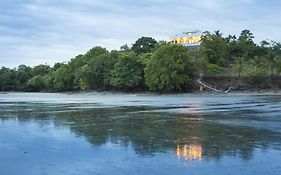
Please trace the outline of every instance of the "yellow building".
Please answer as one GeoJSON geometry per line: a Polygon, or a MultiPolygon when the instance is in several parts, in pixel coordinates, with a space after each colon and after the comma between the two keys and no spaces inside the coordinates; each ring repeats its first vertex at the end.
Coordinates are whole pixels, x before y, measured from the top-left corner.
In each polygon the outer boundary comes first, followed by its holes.
{"type": "Polygon", "coordinates": [[[171,38],[172,41],[170,41],[174,44],[180,44],[187,47],[195,47],[200,45],[201,43],[201,39],[203,35],[203,32],[196,30],[197,31],[189,32],[184,32],[180,34],[176,35],[171,38]]]}

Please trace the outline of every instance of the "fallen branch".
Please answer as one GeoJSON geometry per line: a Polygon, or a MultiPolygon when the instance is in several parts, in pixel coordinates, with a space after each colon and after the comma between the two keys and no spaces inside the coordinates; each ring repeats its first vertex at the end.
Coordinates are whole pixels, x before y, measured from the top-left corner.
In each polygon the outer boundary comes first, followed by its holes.
{"type": "Polygon", "coordinates": [[[204,90],[203,89],[203,87],[214,91],[217,92],[221,92],[228,93],[235,87],[232,86],[228,87],[228,89],[224,91],[222,90],[217,89],[208,85],[207,84],[202,82],[201,80],[197,80],[198,84],[199,82],[200,87],[200,91],[204,90]]]}

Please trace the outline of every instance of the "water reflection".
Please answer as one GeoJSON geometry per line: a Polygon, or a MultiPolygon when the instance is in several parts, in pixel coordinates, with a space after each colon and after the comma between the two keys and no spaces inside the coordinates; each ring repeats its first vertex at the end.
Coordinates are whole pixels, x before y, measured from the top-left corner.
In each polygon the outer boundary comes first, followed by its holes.
{"type": "Polygon", "coordinates": [[[178,159],[184,158],[186,160],[201,160],[202,158],[202,145],[198,144],[194,144],[186,145],[188,144],[183,145],[179,145],[178,143],[176,151],[176,156],[177,154],[178,159]]]}
{"type": "Polygon", "coordinates": [[[131,146],[138,155],[145,156],[152,156],[157,153],[165,153],[171,151],[175,153],[179,159],[192,160],[201,160],[205,157],[218,159],[224,155],[231,156],[238,156],[244,159],[251,159],[253,152],[256,148],[266,149],[270,146],[280,147],[280,134],[267,129],[262,129],[244,126],[234,126],[226,125],[214,122],[216,118],[221,118],[221,115],[192,113],[179,113],[179,114],[164,112],[155,112],[155,108],[146,106],[138,107],[91,108],[73,110],[74,104],[57,106],[49,106],[45,104],[19,104],[10,105],[2,105],[0,115],[2,120],[10,120],[11,118],[23,123],[33,121],[38,122],[42,125],[49,125],[51,121],[57,127],[65,127],[70,129],[76,136],[85,138],[94,146],[102,146],[109,142],[120,145],[125,148],[131,146]]]}

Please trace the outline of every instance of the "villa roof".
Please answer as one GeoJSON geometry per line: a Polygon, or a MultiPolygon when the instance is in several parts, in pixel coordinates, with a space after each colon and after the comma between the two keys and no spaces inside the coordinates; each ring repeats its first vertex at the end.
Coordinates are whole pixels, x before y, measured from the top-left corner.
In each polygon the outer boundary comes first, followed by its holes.
{"type": "Polygon", "coordinates": [[[171,38],[176,38],[189,37],[200,36],[204,34],[204,33],[198,30],[195,31],[187,32],[185,32],[181,33],[174,36],[171,38]]]}

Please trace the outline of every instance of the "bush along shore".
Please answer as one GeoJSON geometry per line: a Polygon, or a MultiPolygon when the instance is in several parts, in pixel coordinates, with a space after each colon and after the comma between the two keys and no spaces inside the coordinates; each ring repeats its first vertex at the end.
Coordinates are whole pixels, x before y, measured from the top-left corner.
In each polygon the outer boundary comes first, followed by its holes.
{"type": "Polygon", "coordinates": [[[32,67],[24,65],[20,65],[16,68],[12,69],[4,67],[0,68],[0,91],[22,91],[37,92],[42,91],[55,92],[97,90],[140,91],[173,92],[189,92],[199,90],[210,90],[214,89],[229,90],[279,90],[281,87],[281,46],[280,42],[264,40],[257,44],[253,41],[254,35],[248,30],[243,30],[239,36],[230,35],[225,37],[220,31],[215,31],[214,33],[206,32],[202,39],[201,46],[192,49],[162,41],[157,42],[156,40],[150,37],[141,37],[130,47],[126,44],[118,50],[109,51],[99,46],[91,48],[87,53],[79,55],[65,63],[57,63],[53,66],[45,65],[40,65],[32,67]]]}

